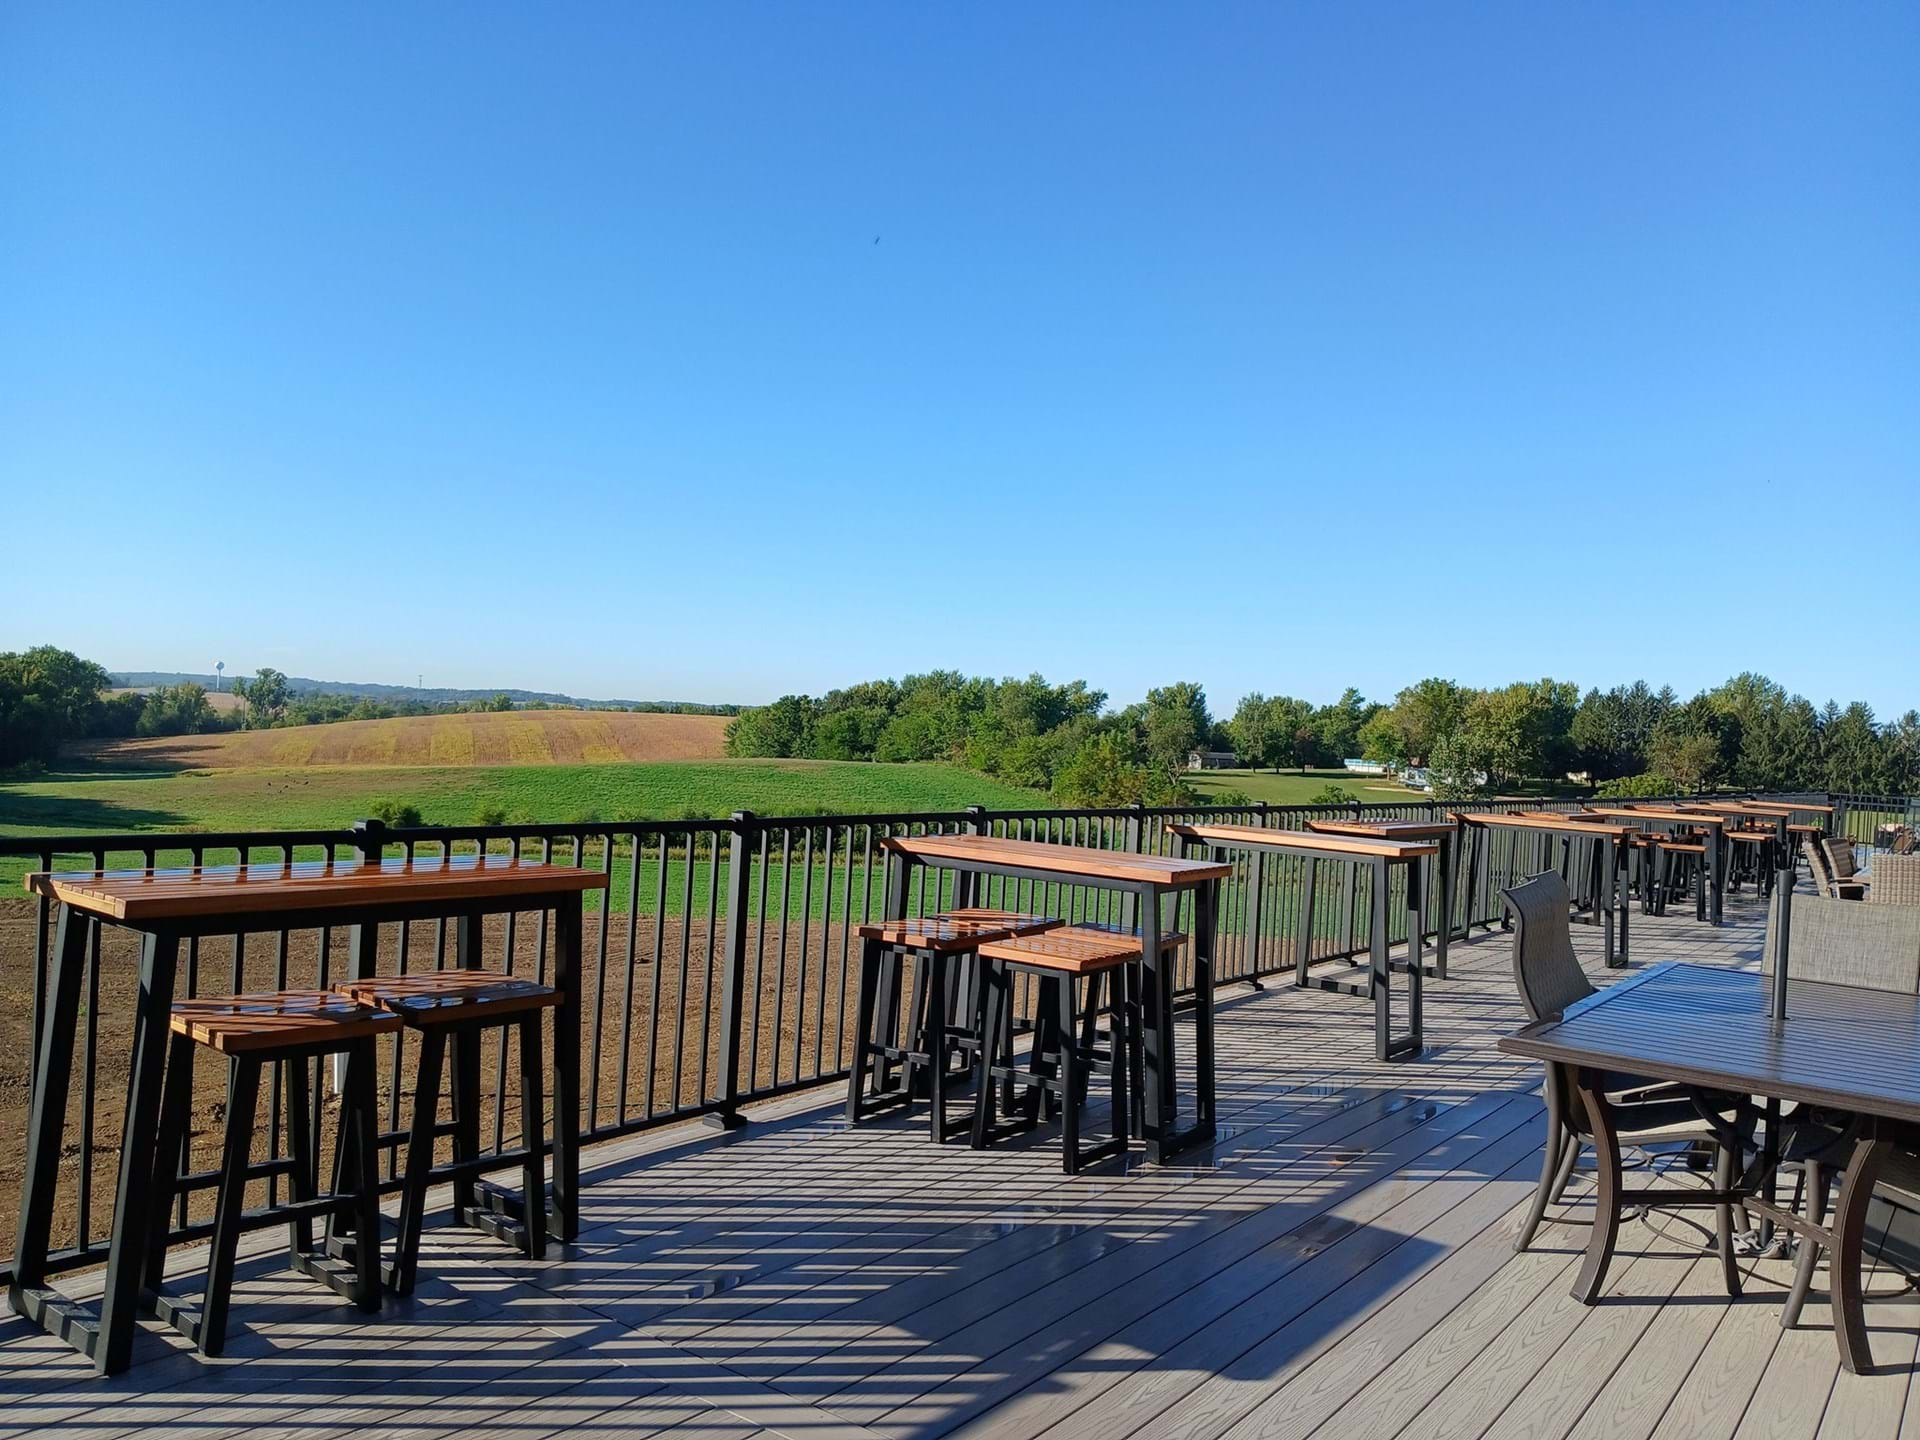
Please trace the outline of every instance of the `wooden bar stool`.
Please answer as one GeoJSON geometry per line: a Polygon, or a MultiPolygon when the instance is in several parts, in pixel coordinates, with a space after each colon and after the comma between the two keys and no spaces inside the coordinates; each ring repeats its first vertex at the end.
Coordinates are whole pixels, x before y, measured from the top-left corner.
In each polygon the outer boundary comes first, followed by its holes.
{"type": "Polygon", "coordinates": [[[1050,1096],[1058,1099],[1062,1119],[1063,1171],[1074,1175],[1085,1165],[1126,1151],[1129,1137],[1129,1092],[1139,1092],[1141,1065],[1141,942],[1136,936],[1088,927],[1070,927],[980,945],[984,1001],[978,1023],[983,1038],[972,1140],[975,1149],[985,1148],[996,1137],[993,1117],[997,1087],[1023,1085],[1021,1130],[1037,1126],[1050,1096]],[[1031,1056],[1025,1068],[1014,1065],[1005,1021],[1012,1007],[1014,977],[1031,974],[1038,984],[1031,1056]],[[1080,1143],[1081,1116],[1091,1074],[1103,1062],[1109,1073],[1113,1132],[1106,1140],[1083,1149],[1080,1143]],[[1105,1061],[1084,1040],[1082,1019],[1076,1006],[1076,980],[1088,980],[1090,1007],[1094,979],[1106,975],[1110,1049],[1105,1061]]]}
{"type": "Polygon", "coordinates": [[[1664,916],[1667,903],[1677,891],[1683,894],[1690,885],[1694,895],[1697,920],[1704,921],[1707,917],[1707,882],[1705,861],[1706,849],[1704,842],[1658,836],[1655,840],[1662,877],[1657,889],[1656,913],[1664,916]]]}
{"type": "Polygon", "coordinates": [[[453,1181],[455,1219],[540,1259],[546,1251],[542,1012],[560,1004],[560,992],[527,979],[481,970],[456,969],[348,982],[338,987],[341,993],[390,1013],[421,1037],[403,1183],[399,1237],[386,1282],[395,1295],[410,1295],[415,1285],[427,1190],[436,1181],[453,1181]],[[518,1031],[522,1145],[485,1156],[479,1153],[479,1060],[481,1037],[487,1029],[518,1031]],[[453,1163],[435,1167],[434,1153],[443,1068],[449,1043],[453,1044],[453,1163]],[[507,1168],[520,1168],[523,1187],[518,1197],[474,1184],[480,1175],[507,1168]]]}
{"type": "MultiPolygon", "coordinates": [[[[1097,972],[1089,976],[1081,1007],[1083,1042],[1098,1062],[1111,1063],[1111,1030],[1100,1030],[1099,1020],[1103,1010],[1111,1015],[1111,1004],[1123,998],[1118,992],[1125,980],[1118,969],[1097,972]],[[1101,1000],[1103,985],[1108,992],[1106,1005],[1101,1000]]],[[[1162,965],[1159,972],[1167,978],[1167,994],[1162,1001],[1170,1006],[1178,955],[1188,939],[1185,933],[1171,930],[1161,937],[1162,965]]],[[[1077,930],[1137,939],[1132,930],[1117,924],[1082,922],[1072,927],[1077,930]]],[[[1131,1118],[1137,1129],[1140,1121],[1141,1094],[1140,1089],[1141,1075],[1136,1071],[1130,1078],[1131,1118]]],[[[1174,1035],[1170,1030],[1166,1040],[1166,1065],[1170,1072],[1175,1064],[1174,1035]]]]}
{"type": "Polygon", "coordinates": [[[980,975],[973,957],[983,943],[1043,932],[1063,923],[1055,919],[997,909],[966,907],[923,918],[910,918],[858,927],[862,945],[855,1055],[849,1080],[846,1116],[855,1125],[873,1111],[907,1105],[923,1093],[931,1100],[930,1133],[934,1143],[944,1143],[958,1128],[949,1124],[946,1107],[953,1078],[951,1059],[957,1052],[970,1063],[977,1060],[981,1039],[972,1021],[979,1015],[980,975]],[[900,1031],[903,994],[909,1030],[903,1042],[900,1031]],[[913,960],[910,988],[906,961],[913,960]]]}
{"type": "Polygon", "coordinates": [[[193,999],[172,1007],[171,1036],[154,1164],[144,1280],[146,1305],[212,1357],[222,1353],[239,1234],[281,1222],[289,1226],[289,1263],[371,1312],[381,1305],[377,1246],[360,1250],[350,1273],[311,1247],[311,1221],[325,1216],[330,1238],[337,1220],[349,1220],[357,1233],[378,1235],[377,1114],[375,1096],[375,1037],[400,1029],[400,1019],[333,992],[278,992],[193,999]],[[199,1308],[162,1291],[169,1209],[179,1184],[179,1170],[191,1124],[194,1047],[204,1045],[229,1061],[229,1095],[204,1297],[199,1308]],[[308,1108],[308,1060],[339,1052],[347,1055],[332,1193],[317,1196],[308,1108]],[[250,1157],[261,1072],[269,1064],[282,1065],[288,1161],[253,1165],[250,1157]],[[283,1173],[287,1174],[292,1201],[248,1212],[244,1204],[248,1182],[283,1173]]]}

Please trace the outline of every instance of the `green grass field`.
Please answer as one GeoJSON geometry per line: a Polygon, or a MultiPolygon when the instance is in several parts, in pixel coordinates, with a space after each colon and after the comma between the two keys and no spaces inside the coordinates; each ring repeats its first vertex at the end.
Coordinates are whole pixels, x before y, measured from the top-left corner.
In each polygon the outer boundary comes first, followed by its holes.
{"type": "MultiPolygon", "coordinates": [[[[774,815],[958,810],[972,804],[1011,809],[1046,805],[1046,797],[951,765],[735,760],[731,761],[477,767],[139,771],[106,767],[73,767],[27,782],[0,785],[0,835],[339,828],[367,815],[381,800],[415,805],[427,824],[473,824],[490,811],[526,823],[723,817],[738,808],[774,815]]],[[[11,892],[28,862],[0,859],[0,886],[11,892]]],[[[208,855],[212,864],[236,858],[208,855]]],[[[139,863],[131,855],[113,863],[139,863]]]]}
{"type": "Polygon", "coordinates": [[[1313,803],[1317,795],[1329,785],[1338,785],[1356,795],[1364,803],[1392,803],[1426,797],[1391,783],[1383,777],[1359,776],[1343,770],[1311,770],[1304,773],[1237,770],[1190,772],[1182,777],[1204,800],[1223,791],[1240,791],[1255,800],[1277,805],[1301,805],[1313,803]]]}

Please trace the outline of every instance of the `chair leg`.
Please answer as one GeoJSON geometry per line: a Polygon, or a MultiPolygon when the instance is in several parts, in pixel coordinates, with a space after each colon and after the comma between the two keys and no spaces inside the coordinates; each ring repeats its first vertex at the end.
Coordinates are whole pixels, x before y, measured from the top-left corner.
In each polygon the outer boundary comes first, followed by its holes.
{"type": "Polygon", "coordinates": [[[1122,966],[1120,970],[1109,974],[1106,986],[1110,1032],[1110,1094],[1113,1130],[1122,1151],[1130,1138],[1128,1078],[1132,1051],[1137,1045],[1137,1037],[1130,1028],[1124,996],[1124,974],[1131,966],[1122,966]]]}
{"type": "Polygon", "coordinates": [[[1562,1155],[1551,1193],[1551,1202],[1557,1204],[1563,1202],[1566,1190],[1575,1172],[1582,1145],[1581,1139],[1576,1135],[1568,1134],[1566,1138],[1562,1155]]]}
{"type": "Polygon", "coordinates": [[[1515,1253],[1525,1253],[1542,1221],[1547,1207],[1556,1195],[1556,1187],[1569,1137],[1565,1135],[1558,1116],[1550,1107],[1548,1115],[1548,1130],[1543,1156],[1542,1169],[1531,1207],[1513,1246],[1515,1253]]]}
{"type": "Polygon", "coordinates": [[[1008,977],[1004,966],[984,959],[981,963],[979,1007],[981,1042],[978,1053],[975,1108],[972,1125],[971,1146],[977,1150],[985,1149],[989,1141],[996,1111],[996,1093],[1000,1087],[994,1073],[995,1067],[1009,1051],[1004,1048],[1003,1025],[1008,977]]]}
{"type": "MultiPolygon", "coordinates": [[[[288,1150],[291,1166],[289,1177],[289,1196],[296,1202],[311,1201],[318,1192],[312,1151],[309,1118],[308,1060],[301,1057],[280,1062],[288,1150]]],[[[290,1263],[311,1250],[313,1245],[311,1220],[303,1218],[288,1222],[288,1246],[290,1263]]]]}
{"type": "Polygon", "coordinates": [[[356,1235],[354,1255],[356,1304],[363,1312],[375,1312],[381,1307],[381,1235],[379,1203],[377,1065],[377,1043],[370,1037],[358,1041],[347,1051],[346,1109],[336,1147],[352,1147],[356,1185],[353,1195],[356,1235]]]}
{"type": "MultiPolygon", "coordinates": [[[[1741,1293],[1740,1264],[1734,1248],[1733,1206],[1730,1201],[1715,1207],[1716,1237],[1723,1273],[1723,1282],[1729,1296],[1737,1298],[1741,1293]]],[[[1737,1172],[1738,1157],[1732,1147],[1722,1144],[1717,1147],[1714,1180],[1715,1187],[1723,1193],[1731,1189],[1737,1172]]]]}
{"type": "Polygon", "coordinates": [[[546,1257],[546,1185],[544,1167],[545,1126],[543,1085],[542,1010],[533,1008],[518,1024],[520,1082],[522,1094],[522,1144],[526,1155],[522,1163],[523,1219],[528,1257],[537,1261],[546,1257]]]}
{"type": "Polygon", "coordinates": [[[861,950],[855,1045],[846,1104],[846,1120],[849,1125],[857,1125],[861,1120],[868,1070],[874,1054],[873,1029],[878,998],[877,992],[880,976],[880,948],[877,941],[864,940],[861,950]]]}
{"type": "Polygon", "coordinates": [[[145,1263],[145,1286],[150,1290],[158,1290],[163,1280],[169,1219],[183,1152],[190,1124],[193,1049],[194,1043],[189,1036],[176,1034],[171,1037],[161,1110],[157,1150],[154,1158],[150,1213],[145,1218],[149,1227],[145,1263]]]}
{"type": "Polygon", "coordinates": [[[1055,1008],[1054,1028],[1057,1032],[1060,1089],[1062,1112],[1063,1170],[1070,1175],[1078,1173],[1081,1163],[1079,1139],[1080,1131],[1082,1083],[1082,1060],[1076,1041],[1073,990],[1073,982],[1070,976],[1062,976],[1054,986],[1055,1008]]]}
{"type": "Polygon", "coordinates": [[[930,1106],[930,1139],[940,1145],[947,1137],[946,1113],[950,1074],[948,1063],[949,1002],[952,998],[952,977],[944,954],[934,953],[928,957],[927,1011],[926,1025],[918,1045],[927,1056],[926,1068],[930,1106]]]}
{"type": "MultiPolygon", "coordinates": [[[[1782,1328],[1796,1327],[1809,1294],[1823,1248],[1813,1238],[1802,1236],[1799,1240],[1794,1279],[1780,1318],[1782,1328]]],[[[1812,1160],[1805,1162],[1806,1218],[1815,1225],[1825,1225],[1830,1183],[1829,1171],[1824,1165],[1812,1160]]]]}
{"type": "Polygon", "coordinates": [[[446,1036],[439,1028],[422,1029],[402,1194],[400,1225],[389,1287],[395,1295],[411,1295],[415,1285],[425,1203],[434,1157],[434,1131],[440,1091],[441,1073],[446,1036]]]}
{"type": "Polygon", "coordinates": [[[199,1349],[208,1357],[217,1357],[224,1352],[226,1322],[243,1210],[260,1073],[260,1062],[240,1056],[230,1061],[232,1078],[223,1152],[200,1333],[199,1349]]]}
{"type": "MultiPolygon", "coordinates": [[[[476,1027],[462,1027],[449,1036],[454,1126],[452,1151],[456,1162],[474,1159],[479,1156],[480,1052],[481,1031],[476,1027]]],[[[478,1198],[476,1181],[463,1176],[453,1181],[451,1213],[457,1224],[476,1205],[478,1198]]]]}

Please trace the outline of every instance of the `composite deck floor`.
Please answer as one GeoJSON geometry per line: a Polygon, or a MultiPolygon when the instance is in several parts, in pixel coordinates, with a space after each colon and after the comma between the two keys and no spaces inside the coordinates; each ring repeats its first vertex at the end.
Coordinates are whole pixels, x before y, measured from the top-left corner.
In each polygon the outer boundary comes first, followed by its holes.
{"type": "MultiPolygon", "coordinates": [[[[1510,1240],[1537,1171],[1544,1127],[1535,1069],[1500,1055],[1494,1041],[1519,1024],[1505,935],[1455,947],[1452,979],[1428,985],[1428,1053],[1413,1063],[1375,1064],[1368,1006],[1328,993],[1231,987],[1218,1009],[1223,1134],[1211,1154],[1170,1168],[1108,1168],[1067,1179],[1045,1140],[983,1153],[929,1144],[922,1124],[896,1119],[849,1131],[821,1097],[794,1103],[730,1137],[685,1134],[590,1151],[582,1239],[565,1257],[534,1264],[461,1231],[428,1232],[420,1294],[364,1320],[263,1258],[236,1291],[229,1358],[206,1363],[159,1329],[144,1330],[134,1370],[101,1383],[67,1349],[14,1319],[0,1327],[0,1436],[499,1437],[991,1436],[1115,1440],[1125,1437],[1780,1436],[1920,1434],[1920,1312],[1878,1276],[1870,1316],[1880,1375],[1841,1373],[1823,1303],[1810,1304],[1800,1330],[1778,1328],[1785,1263],[1751,1261],[1746,1297],[1728,1302],[1701,1229],[1688,1218],[1629,1223],[1604,1303],[1586,1308],[1568,1298],[1582,1230],[1549,1227],[1534,1254],[1513,1256],[1510,1240]]],[[[1762,928],[1757,903],[1734,900],[1725,928],[1634,917],[1633,960],[1756,964],[1762,928]]],[[[1575,927],[1593,973],[1597,932],[1575,927]]]]}

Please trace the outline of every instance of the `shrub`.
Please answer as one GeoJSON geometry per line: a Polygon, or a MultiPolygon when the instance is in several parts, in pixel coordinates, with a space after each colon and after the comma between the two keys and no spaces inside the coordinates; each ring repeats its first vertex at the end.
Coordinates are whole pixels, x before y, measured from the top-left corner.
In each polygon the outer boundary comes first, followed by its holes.
{"type": "Polygon", "coordinates": [[[390,827],[399,828],[421,827],[425,823],[418,807],[412,804],[389,799],[382,799],[370,806],[370,815],[390,827]]]}
{"type": "Polygon", "coordinates": [[[1336,783],[1326,785],[1313,796],[1308,803],[1315,806],[1330,805],[1351,804],[1359,802],[1360,796],[1354,791],[1345,786],[1336,783]]]}
{"type": "Polygon", "coordinates": [[[483,826],[504,826],[507,822],[508,816],[505,807],[499,805],[482,803],[477,805],[474,814],[474,823],[483,826]]]}

